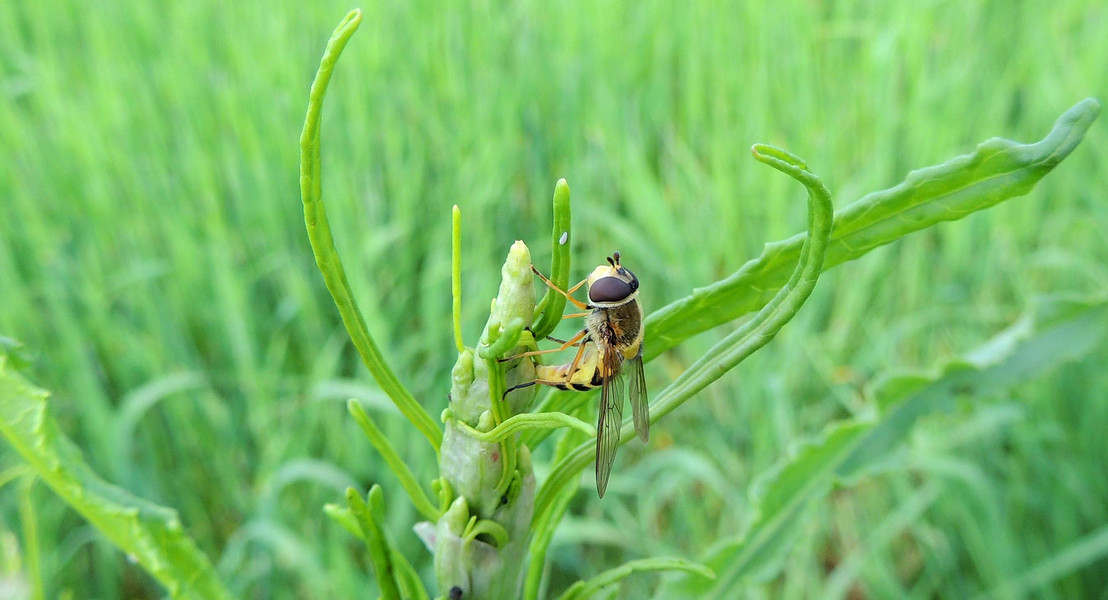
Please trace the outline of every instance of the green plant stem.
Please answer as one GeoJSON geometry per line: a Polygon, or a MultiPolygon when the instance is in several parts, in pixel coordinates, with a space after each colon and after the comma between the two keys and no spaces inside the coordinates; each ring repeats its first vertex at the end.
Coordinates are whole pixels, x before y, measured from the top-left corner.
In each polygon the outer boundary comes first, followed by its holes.
{"type": "Polygon", "coordinates": [[[545,561],[548,549],[558,524],[568,509],[569,504],[579,487],[579,478],[575,478],[556,494],[550,510],[535,515],[535,520],[532,524],[533,536],[528,552],[530,563],[524,584],[523,596],[525,600],[538,600],[540,589],[545,568],[545,561]]]}
{"type": "MultiPolygon", "coordinates": [[[[491,411],[497,426],[503,424],[508,418],[509,410],[504,400],[506,389],[502,367],[493,353],[490,358],[485,358],[487,370],[491,411]]],[[[502,474],[497,487],[497,493],[502,494],[507,491],[515,471],[517,447],[513,440],[505,438],[499,441],[502,460],[502,474]]],[[[500,354],[514,346],[514,343],[502,350],[500,354]]],[[[515,337],[518,342],[518,333],[515,337]]],[[[500,339],[505,339],[509,336],[505,336],[500,339]]]]}
{"type": "MultiPolygon", "coordinates": [[[[801,250],[798,264],[788,282],[757,315],[718,343],[658,395],[649,408],[652,424],[679,406],[771,340],[776,334],[797,312],[809,296],[820,274],[831,231],[833,211],[830,193],[819,178],[803,168],[803,162],[787,152],[757,143],[752,149],[755,158],[801,182],[808,190],[808,232],[801,250]]],[[[580,445],[562,460],[557,463],[537,494],[535,511],[538,515],[549,510],[560,489],[586,467],[594,457],[594,446],[591,441],[580,445]]],[[[623,423],[622,444],[632,438],[633,427],[629,419],[623,423]]]]}
{"type": "Polygon", "coordinates": [[[455,204],[452,209],[452,259],[451,268],[453,333],[457,351],[461,354],[465,349],[461,326],[461,311],[462,307],[461,298],[462,291],[461,278],[461,216],[459,207],[455,204]]]}
{"type": "Polygon", "coordinates": [[[595,426],[567,414],[556,412],[547,413],[521,413],[507,419],[492,429],[486,432],[480,431],[470,426],[463,421],[458,421],[458,426],[470,436],[485,442],[499,442],[520,431],[536,429],[548,430],[568,427],[582,432],[591,437],[595,437],[596,433],[595,426]]]}
{"type": "Polygon", "coordinates": [[[401,383],[387,363],[368,330],[364,317],[357,304],[335,246],[322,198],[320,145],[321,116],[324,97],[336,63],[346,44],[361,22],[362,14],[359,9],[349,13],[337,27],[329,40],[311,89],[308,109],[300,142],[301,167],[300,181],[305,223],[316,262],[356,349],[383,392],[389,396],[401,412],[429,441],[438,454],[441,445],[442,429],[401,383]]]}
{"type": "Polygon", "coordinates": [[[423,517],[431,521],[435,521],[441,516],[441,512],[436,508],[418,482],[408,466],[393,447],[384,434],[377,426],[356,400],[350,399],[348,403],[348,410],[377,451],[382,455],[392,472],[397,476],[412,502],[423,517]]]}
{"type": "Polygon", "coordinates": [[[603,587],[614,584],[636,572],[647,571],[682,571],[694,574],[707,579],[714,579],[715,575],[711,570],[701,565],[677,558],[650,558],[630,561],[620,566],[603,572],[587,581],[579,581],[572,585],[560,596],[558,600],[575,600],[591,597],[603,587]]]}
{"type": "Polygon", "coordinates": [[[392,554],[382,528],[383,514],[382,493],[379,486],[374,485],[369,492],[367,499],[363,499],[357,490],[350,488],[346,492],[348,504],[360,527],[369,552],[370,559],[383,600],[400,600],[400,594],[391,560],[392,554]]]}
{"type": "MultiPolygon", "coordinates": [[[[552,255],[550,272],[546,276],[563,291],[568,287],[571,264],[570,241],[571,229],[570,189],[564,177],[557,182],[553,199],[552,255]]],[[[545,339],[560,323],[567,299],[562,295],[548,288],[536,308],[536,318],[531,328],[536,340],[545,339]]]]}

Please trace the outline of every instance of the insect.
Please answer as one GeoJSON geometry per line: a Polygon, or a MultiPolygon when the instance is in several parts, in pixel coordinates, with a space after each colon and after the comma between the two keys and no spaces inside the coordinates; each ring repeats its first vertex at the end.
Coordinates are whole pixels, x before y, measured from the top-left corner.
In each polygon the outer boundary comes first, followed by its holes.
{"type": "Polygon", "coordinates": [[[585,317],[585,327],[571,339],[565,341],[549,338],[562,344],[558,348],[528,352],[504,359],[508,360],[560,351],[573,347],[578,348],[572,362],[560,365],[536,365],[536,380],[512,387],[509,391],[537,384],[555,387],[563,390],[586,391],[600,386],[601,396],[598,414],[596,454],[596,483],[599,496],[603,498],[620,439],[625,396],[630,400],[636,432],[642,441],[648,441],[649,433],[648,403],[642,359],[643,347],[643,311],[638,299],[639,281],[633,273],[620,264],[620,252],[614,252],[605,265],[598,266],[582,281],[568,290],[562,290],[532,266],[532,270],[550,288],[563,295],[583,312],[566,315],[562,318],[585,317]],[[583,285],[587,286],[588,303],[578,301],[571,295],[583,285]]]}

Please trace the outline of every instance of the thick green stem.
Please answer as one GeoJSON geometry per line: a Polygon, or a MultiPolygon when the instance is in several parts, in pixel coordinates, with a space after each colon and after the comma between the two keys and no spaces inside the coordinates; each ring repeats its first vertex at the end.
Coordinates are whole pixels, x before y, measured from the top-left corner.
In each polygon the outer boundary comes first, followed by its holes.
{"type": "Polygon", "coordinates": [[[444,412],[445,432],[440,459],[441,476],[457,497],[436,524],[422,523],[416,529],[434,554],[440,594],[446,594],[456,587],[468,599],[517,597],[523,564],[521,560],[529,543],[535,488],[529,450],[519,444],[518,427],[537,424],[514,417],[529,407],[535,395],[534,385],[505,394],[508,387],[534,380],[534,365],[531,360],[499,361],[534,347],[534,338],[524,330],[535,312],[535,296],[530,254],[523,242],[514,243],[502,268],[502,282],[480,343],[475,350],[463,349],[453,370],[449,409],[444,412]]]}

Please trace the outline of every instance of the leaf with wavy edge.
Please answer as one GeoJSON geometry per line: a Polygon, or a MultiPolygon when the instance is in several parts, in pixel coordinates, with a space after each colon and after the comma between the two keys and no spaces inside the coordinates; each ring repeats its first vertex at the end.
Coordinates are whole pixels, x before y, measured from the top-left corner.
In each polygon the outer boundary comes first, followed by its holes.
{"type": "MultiPolygon", "coordinates": [[[[910,172],[903,182],[889,189],[869,194],[837,212],[823,269],[852,260],[908,234],[944,221],[956,220],[1010,198],[1028,193],[1037,182],[1073,151],[1100,112],[1100,102],[1087,97],[1059,117],[1050,133],[1039,142],[1024,145],[999,137],[982,142],[973,153],[956,157],[944,163],[910,172]]],[[[692,294],[652,313],[646,320],[646,356],[648,360],[692,336],[761,307],[784,285],[798,259],[806,234],[802,233],[785,240],[767,244],[761,256],[749,261],[729,277],[706,287],[695,289],[692,294]]]]}
{"type": "Polygon", "coordinates": [[[58,495],[83,516],[105,536],[161,583],[172,598],[203,599],[232,599],[231,595],[217,576],[208,558],[185,532],[175,511],[146,501],[101,479],[86,463],[78,447],[60,431],[47,410],[48,392],[37,387],[9,367],[6,357],[0,356],[0,432],[37,473],[58,495]]]}

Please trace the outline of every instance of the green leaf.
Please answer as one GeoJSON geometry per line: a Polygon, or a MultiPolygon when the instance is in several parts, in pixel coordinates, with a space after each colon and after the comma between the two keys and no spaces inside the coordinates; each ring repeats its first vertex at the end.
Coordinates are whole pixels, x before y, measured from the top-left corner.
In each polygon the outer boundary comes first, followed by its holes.
{"type": "Polygon", "coordinates": [[[438,519],[441,515],[416,479],[414,475],[384,434],[377,426],[356,400],[350,399],[348,403],[348,410],[374,447],[384,459],[392,471],[398,478],[402,486],[408,494],[413,504],[424,518],[433,521],[438,519]]]}
{"type": "MultiPolygon", "coordinates": [[[[429,596],[418,574],[404,555],[389,543],[388,545],[391,563],[402,598],[416,600],[427,600],[429,596]]],[[[326,504],[323,511],[338,524],[355,536],[363,541],[367,539],[362,529],[358,519],[350,508],[333,504],[326,504]]]]}
{"type": "Polygon", "coordinates": [[[452,313],[453,331],[457,352],[462,353],[465,349],[461,326],[461,310],[462,306],[461,299],[462,288],[461,281],[461,215],[459,207],[455,204],[452,209],[452,242],[451,269],[452,313]]]}
{"type": "Polygon", "coordinates": [[[0,356],[7,356],[8,360],[13,368],[18,371],[25,370],[30,364],[30,360],[27,354],[27,350],[23,343],[16,339],[0,335],[0,356]]]}
{"type": "Polygon", "coordinates": [[[6,359],[0,356],[0,432],[46,484],[118,547],[159,581],[173,598],[228,599],[232,597],[217,576],[210,562],[184,530],[175,511],[143,500],[99,478],[86,463],[78,447],[61,432],[47,410],[47,392],[35,386],[9,367],[6,359]]]}
{"type": "Polygon", "coordinates": [[[321,146],[320,136],[323,100],[337,61],[349,39],[357,29],[362,19],[361,10],[354,10],[349,13],[334,31],[328,43],[311,88],[307,113],[300,143],[300,181],[305,223],[317,266],[334,301],[349,335],[364,363],[384,393],[390,397],[404,416],[410,420],[438,452],[442,441],[442,430],[427,412],[401,383],[387,363],[369,332],[363,315],[355,299],[336,249],[322,199],[321,146]]]}
{"type": "Polygon", "coordinates": [[[399,600],[400,594],[392,562],[392,552],[384,533],[382,526],[384,519],[382,494],[379,486],[375,485],[370,489],[367,499],[363,499],[356,489],[349,488],[346,493],[348,506],[358,523],[368,550],[371,564],[384,600],[399,600]]]}
{"type": "Polygon", "coordinates": [[[591,437],[596,437],[596,428],[590,424],[567,414],[555,412],[545,413],[522,413],[509,418],[488,431],[480,431],[470,426],[463,421],[457,421],[458,427],[465,431],[467,435],[479,440],[487,442],[499,442],[518,432],[537,429],[548,430],[567,427],[576,429],[591,437]]]}
{"type": "MultiPolygon", "coordinates": [[[[1028,193],[1036,183],[1073,151],[1099,113],[1100,103],[1089,97],[1062,114],[1046,138],[1032,144],[1020,144],[999,137],[982,142],[973,153],[960,156],[942,164],[913,171],[897,186],[867,195],[837,212],[824,267],[828,269],[861,256],[910,233],[944,221],[956,220],[1010,198],[1028,193]]],[[[798,261],[806,235],[802,233],[785,240],[767,244],[761,256],[749,261],[728,278],[694,291],[691,295],[670,304],[649,315],[645,324],[647,361],[694,335],[745,314],[765,304],[786,282],[793,265],[798,261]]]]}
{"type": "MultiPolygon", "coordinates": [[[[952,408],[959,396],[995,394],[1039,376],[1065,362],[1078,359],[1099,347],[1108,337],[1108,299],[1080,299],[1053,297],[1036,300],[1029,311],[1014,324],[978,349],[947,364],[932,375],[906,375],[888,379],[876,393],[883,413],[876,423],[849,422],[831,425],[818,441],[809,445],[758,486],[751,503],[754,519],[743,534],[722,542],[710,551],[704,563],[720,575],[708,598],[731,598],[745,578],[766,578],[776,573],[803,522],[804,508],[824,498],[834,482],[852,482],[861,476],[888,468],[887,457],[920,418],[952,408]]],[[[698,582],[686,579],[670,582],[662,597],[682,597],[698,592],[698,582]]]]}
{"type": "Polygon", "coordinates": [[[558,524],[567,510],[570,502],[578,490],[580,478],[572,481],[561,489],[548,510],[534,515],[531,526],[533,536],[528,549],[529,564],[524,584],[523,599],[528,600],[538,600],[541,585],[545,566],[547,552],[558,524]]]}
{"type": "Polygon", "coordinates": [[[986,594],[979,596],[977,600],[1017,598],[1029,596],[1045,587],[1049,583],[1085,567],[1090,566],[1108,556],[1108,526],[1104,526],[1077,541],[1046,560],[1025,570],[1022,574],[986,594]]]}

